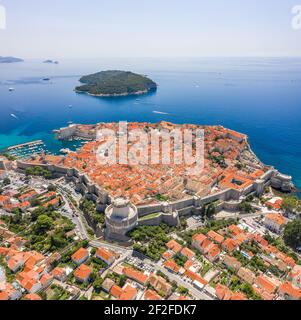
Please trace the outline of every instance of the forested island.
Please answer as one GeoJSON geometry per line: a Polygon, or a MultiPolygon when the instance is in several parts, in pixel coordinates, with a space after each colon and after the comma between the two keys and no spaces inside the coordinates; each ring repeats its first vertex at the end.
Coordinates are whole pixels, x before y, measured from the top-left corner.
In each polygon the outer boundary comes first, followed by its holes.
{"type": "Polygon", "coordinates": [[[4,57],[0,56],[0,63],[10,63],[23,62],[24,60],[19,58],[13,57],[4,57]]]}
{"type": "Polygon", "coordinates": [[[48,64],[59,64],[59,62],[57,61],[48,59],[48,60],[43,61],[43,63],[48,64]]]}
{"type": "Polygon", "coordinates": [[[137,74],[130,72],[115,70],[108,71],[104,71],[89,75],[81,77],[79,81],[84,85],[75,88],[75,91],[79,93],[84,93],[95,96],[108,97],[120,96],[135,95],[144,94],[148,92],[153,91],[157,89],[157,84],[153,81],[145,76],[137,74]]]}

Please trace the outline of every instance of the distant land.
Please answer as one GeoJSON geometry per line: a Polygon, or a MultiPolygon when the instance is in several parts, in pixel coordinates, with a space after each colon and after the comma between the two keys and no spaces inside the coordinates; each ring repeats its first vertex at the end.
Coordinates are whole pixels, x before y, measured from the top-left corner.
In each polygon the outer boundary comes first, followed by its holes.
{"type": "Polygon", "coordinates": [[[4,57],[0,56],[0,63],[12,63],[23,62],[24,60],[19,58],[13,57],[4,57]]]}
{"type": "Polygon", "coordinates": [[[43,61],[43,63],[50,64],[59,64],[59,62],[55,60],[49,60],[51,59],[43,61]]]}
{"type": "Polygon", "coordinates": [[[85,93],[93,96],[108,97],[112,97],[132,95],[137,95],[144,94],[157,89],[157,84],[153,81],[147,77],[142,75],[136,74],[128,71],[111,70],[107,71],[104,71],[82,77],[79,81],[85,85],[76,87],[75,91],[79,93],[85,93]]]}

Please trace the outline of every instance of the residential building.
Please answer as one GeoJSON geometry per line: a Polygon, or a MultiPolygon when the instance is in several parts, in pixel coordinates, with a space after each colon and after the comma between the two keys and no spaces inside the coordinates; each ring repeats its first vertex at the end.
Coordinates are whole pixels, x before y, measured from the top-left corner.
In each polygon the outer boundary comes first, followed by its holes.
{"type": "Polygon", "coordinates": [[[226,255],[223,260],[223,265],[227,266],[226,267],[231,269],[236,272],[240,269],[241,265],[241,264],[236,258],[226,255]]]}
{"type": "Polygon", "coordinates": [[[277,213],[271,213],[265,216],[264,225],[270,230],[276,233],[280,234],[284,228],[287,222],[287,221],[281,214],[277,213]]]}
{"type": "Polygon", "coordinates": [[[75,276],[76,280],[82,283],[84,283],[88,281],[90,276],[92,272],[92,268],[91,268],[84,264],[82,264],[76,269],[74,273],[74,278],[75,276]]]}
{"type": "Polygon", "coordinates": [[[79,248],[71,257],[72,261],[78,265],[80,265],[86,261],[89,257],[89,252],[88,250],[84,248],[79,248]]]}
{"type": "Polygon", "coordinates": [[[115,260],[115,255],[110,251],[104,248],[98,248],[95,254],[96,257],[101,260],[105,262],[109,266],[113,264],[115,260]]]}
{"type": "Polygon", "coordinates": [[[238,270],[238,271],[237,275],[244,281],[250,284],[251,285],[255,282],[256,276],[252,271],[246,268],[242,267],[238,270]]]}

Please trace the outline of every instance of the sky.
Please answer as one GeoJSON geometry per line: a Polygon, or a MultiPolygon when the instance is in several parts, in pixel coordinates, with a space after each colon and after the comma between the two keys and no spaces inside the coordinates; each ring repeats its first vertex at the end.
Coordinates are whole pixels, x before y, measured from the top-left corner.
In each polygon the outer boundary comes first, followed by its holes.
{"type": "Polygon", "coordinates": [[[301,4],[301,0],[153,0],[87,0],[83,1],[73,0],[0,0],[0,5],[4,6],[6,11],[6,30],[0,30],[0,56],[11,55],[23,58],[51,58],[55,59],[70,58],[133,57],[175,57],[260,56],[301,56],[301,30],[294,30],[291,25],[293,16],[292,9],[295,5],[301,4]]]}

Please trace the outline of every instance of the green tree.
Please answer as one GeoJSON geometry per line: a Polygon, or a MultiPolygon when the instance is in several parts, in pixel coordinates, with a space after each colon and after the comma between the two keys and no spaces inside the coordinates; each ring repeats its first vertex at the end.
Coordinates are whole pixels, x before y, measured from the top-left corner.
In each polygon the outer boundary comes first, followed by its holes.
{"type": "Polygon", "coordinates": [[[100,292],[102,284],[104,280],[99,276],[97,276],[93,284],[94,290],[98,293],[100,292]]]}
{"type": "Polygon", "coordinates": [[[11,181],[9,178],[5,178],[3,181],[3,185],[5,186],[10,185],[11,181]]]}
{"type": "Polygon", "coordinates": [[[285,244],[295,249],[301,246],[301,220],[295,220],[293,221],[288,223],[285,227],[283,237],[285,244]]]}
{"type": "Polygon", "coordinates": [[[287,196],[283,198],[282,209],[289,213],[300,212],[301,210],[301,201],[295,196],[287,196]]]}
{"type": "Polygon", "coordinates": [[[37,219],[35,227],[35,231],[39,234],[41,234],[48,231],[49,230],[53,227],[54,223],[52,218],[46,215],[40,215],[37,219]]]}

